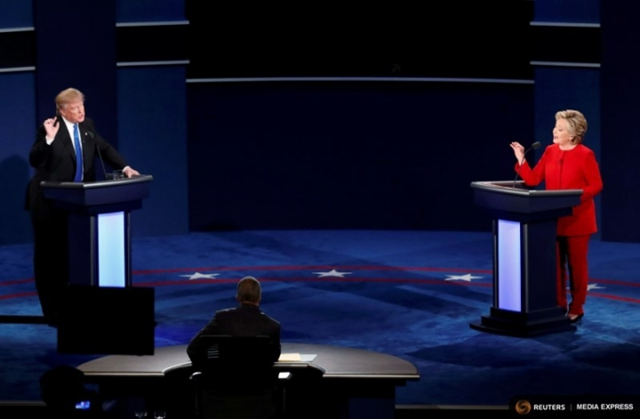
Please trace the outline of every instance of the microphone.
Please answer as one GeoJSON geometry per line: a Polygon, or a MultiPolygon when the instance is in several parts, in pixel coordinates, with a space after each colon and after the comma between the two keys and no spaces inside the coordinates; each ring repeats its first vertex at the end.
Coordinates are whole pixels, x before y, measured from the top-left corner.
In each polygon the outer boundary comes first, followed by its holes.
{"type": "MultiPolygon", "coordinates": [[[[97,151],[98,155],[103,171],[104,179],[107,180],[107,175],[103,159],[99,148],[97,144],[97,143],[94,142],[95,148],[97,151]]],[[[91,131],[87,131],[86,133],[85,131],[85,136],[87,136],[92,139],[96,138],[95,137],[95,136],[91,131]]]]}
{"type": "MultiPolygon", "coordinates": [[[[541,143],[538,141],[536,141],[526,150],[523,156],[523,163],[525,159],[527,154],[532,150],[534,150],[540,147],[541,143]]],[[[516,188],[516,183],[518,176],[518,172],[516,172],[516,175],[513,182],[513,187],[516,188]]]]}

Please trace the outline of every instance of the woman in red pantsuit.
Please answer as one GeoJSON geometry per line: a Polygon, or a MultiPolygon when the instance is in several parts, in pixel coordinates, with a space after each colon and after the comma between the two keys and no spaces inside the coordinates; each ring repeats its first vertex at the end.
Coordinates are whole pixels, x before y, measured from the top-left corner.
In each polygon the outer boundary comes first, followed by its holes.
{"type": "Polygon", "coordinates": [[[588,243],[591,235],[597,231],[594,198],[603,188],[599,167],[593,151],[582,144],[587,128],[587,122],[583,114],[575,110],[564,110],[556,113],[556,123],[553,132],[553,144],[548,146],[534,168],[530,167],[524,157],[526,149],[520,144],[514,141],[511,146],[518,161],[515,170],[528,186],[535,186],[544,181],[546,190],[573,189],[583,189],[580,204],[574,207],[571,215],[559,218],[557,228],[557,301],[559,306],[567,310],[567,315],[573,324],[583,317],[588,283],[588,243]],[[568,278],[570,280],[571,302],[567,307],[566,284],[568,278]]]}

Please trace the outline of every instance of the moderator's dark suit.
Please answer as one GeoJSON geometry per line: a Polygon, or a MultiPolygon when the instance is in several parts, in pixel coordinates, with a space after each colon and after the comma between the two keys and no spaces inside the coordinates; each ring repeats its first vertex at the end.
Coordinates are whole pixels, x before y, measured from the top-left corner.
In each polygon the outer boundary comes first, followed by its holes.
{"type": "MultiPolygon", "coordinates": [[[[209,379],[205,379],[202,385],[204,391],[201,409],[204,419],[213,418],[271,418],[276,408],[273,397],[277,374],[270,366],[256,360],[248,359],[240,365],[229,366],[221,365],[209,379]]],[[[237,308],[218,311],[212,320],[194,336],[187,348],[187,352],[196,371],[207,371],[203,364],[197,363],[203,361],[203,352],[208,349],[202,345],[201,335],[226,335],[246,337],[261,335],[269,336],[271,341],[270,358],[274,362],[278,360],[281,350],[281,328],[280,323],[263,313],[258,306],[250,304],[241,304],[237,308]]]]}
{"type": "MultiPolygon", "coordinates": [[[[34,276],[43,314],[49,321],[53,319],[57,310],[56,304],[68,281],[67,222],[66,212],[55,207],[49,200],[45,199],[40,185],[41,181],[73,182],[76,168],[75,152],[70,134],[63,120],[59,116],[59,129],[51,145],[46,144],[46,132],[43,126],[37,131],[36,140],[31,149],[29,156],[30,165],[36,170],[29,184],[26,197],[25,209],[30,210],[34,233],[34,276]]],[[[83,173],[83,182],[95,181],[94,160],[98,148],[105,163],[117,170],[123,169],[127,164],[123,157],[96,132],[93,121],[87,118],[78,125],[82,144],[84,168],[83,173]]]]}
{"type": "Polygon", "coordinates": [[[205,335],[257,336],[258,335],[265,335],[270,337],[272,346],[272,358],[274,362],[278,360],[281,352],[281,326],[279,322],[262,312],[258,306],[250,304],[241,304],[237,308],[222,310],[216,312],[214,318],[195,335],[187,347],[187,352],[192,362],[203,349],[199,341],[200,336],[205,335]]]}

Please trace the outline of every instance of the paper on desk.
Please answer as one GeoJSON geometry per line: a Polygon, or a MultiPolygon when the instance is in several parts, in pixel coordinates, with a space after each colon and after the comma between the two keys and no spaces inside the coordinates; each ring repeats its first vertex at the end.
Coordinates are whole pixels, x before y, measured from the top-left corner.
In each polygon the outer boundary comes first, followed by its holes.
{"type": "Polygon", "coordinates": [[[277,361],[282,362],[310,362],[314,360],[317,355],[315,354],[310,354],[290,353],[282,353],[277,361]]]}
{"type": "Polygon", "coordinates": [[[282,353],[279,358],[278,361],[280,362],[284,362],[301,361],[301,354],[297,353],[282,353]]]}

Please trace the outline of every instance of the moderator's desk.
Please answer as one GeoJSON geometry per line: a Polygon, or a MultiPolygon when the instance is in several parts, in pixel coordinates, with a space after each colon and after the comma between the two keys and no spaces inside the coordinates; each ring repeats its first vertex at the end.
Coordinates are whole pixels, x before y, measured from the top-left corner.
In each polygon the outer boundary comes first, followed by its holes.
{"type": "MultiPolygon", "coordinates": [[[[282,353],[315,354],[315,358],[310,362],[297,361],[276,363],[274,368],[282,372],[291,372],[291,379],[286,383],[287,401],[287,411],[294,417],[304,417],[311,414],[325,418],[337,417],[356,418],[393,418],[395,409],[395,387],[406,385],[407,381],[418,380],[420,376],[415,366],[409,362],[394,356],[358,349],[323,345],[282,342],[282,353]]],[[[100,391],[110,397],[143,397],[151,404],[164,404],[167,410],[180,410],[183,415],[185,406],[190,407],[192,398],[188,378],[191,373],[191,364],[186,353],[186,345],[156,348],[153,356],[111,355],[90,361],[79,366],[89,381],[100,385],[100,391]]]]}

